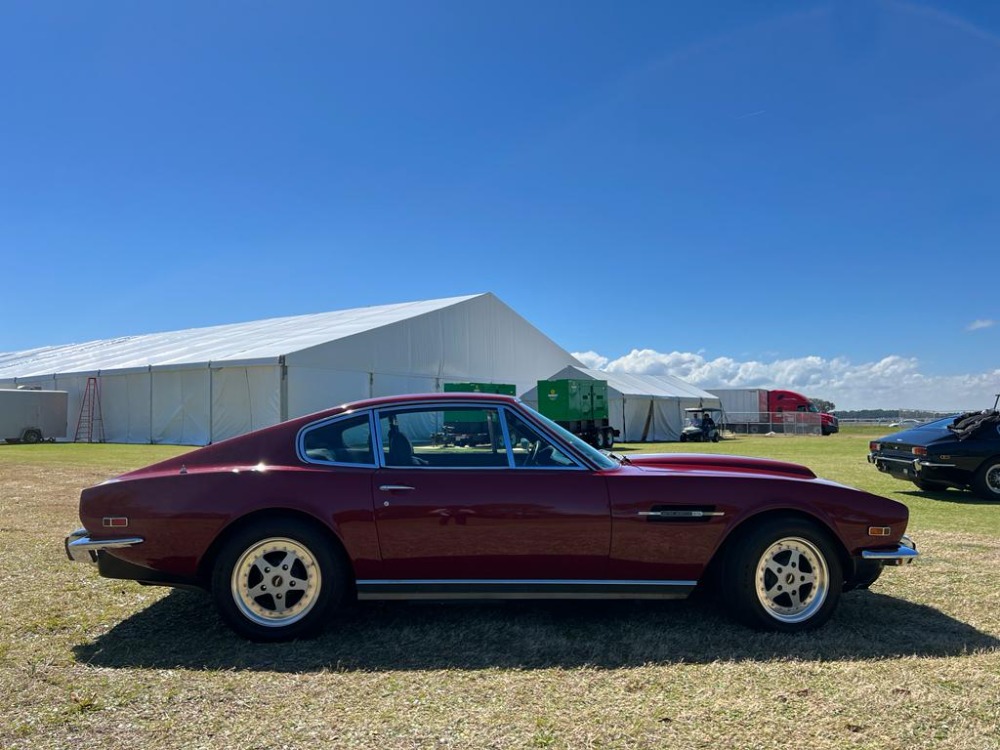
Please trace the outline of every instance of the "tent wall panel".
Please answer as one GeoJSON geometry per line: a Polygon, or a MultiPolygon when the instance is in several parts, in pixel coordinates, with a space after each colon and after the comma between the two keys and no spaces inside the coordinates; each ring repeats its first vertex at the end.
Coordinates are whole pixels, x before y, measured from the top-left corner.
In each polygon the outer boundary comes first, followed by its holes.
{"type": "Polygon", "coordinates": [[[212,408],[211,441],[216,442],[264,427],[276,424],[280,421],[280,369],[277,365],[265,366],[211,368],[212,408]]]}
{"type": "MultiPolygon", "coordinates": [[[[147,371],[120,374],[114,373],[100,376],[101,399],[105,436],[107,442],[134,443],[150,443],[152,426],[150,411],[151,395],[151,374],[147,371]]],[[[71,417],[74,433],[79,412],[71,417]]]]}
{"type": "Polygon", "coordinates": [[[368,371],[342,371],[312,367],[289,366],[287,371],[288,417],[293,418],[305,415],[343,403],[369,397],[371,377],[368,371]]]}
{"type": "Polygon", "coordinates": [[[211,389],[209,368],[192,369],[153,369],[151,378],[152,392],[152,419],[151,442],[184,445],[205,445],[211,441],[211,389]]]}

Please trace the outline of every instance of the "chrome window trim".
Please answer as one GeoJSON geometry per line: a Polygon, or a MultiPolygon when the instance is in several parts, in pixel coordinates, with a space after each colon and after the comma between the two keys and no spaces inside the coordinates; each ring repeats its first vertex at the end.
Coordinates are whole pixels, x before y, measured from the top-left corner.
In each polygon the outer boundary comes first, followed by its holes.
{"type": "Polygon", "coordinates": [[[514,465],[511,440],[505,411],[512,408],[508,403],[487,403],[459,398],[454,400],[429,402],[409,401],[376,407],[371,410],[374,433],[375,456],[378,469],[401,471],[558,471],[589,471],[589,467],[581,463],[581,459],[572,448],[554,437],[526,414],[517,408],[513,410],[516,415],[559,450],[575,464],[571,466],[522,467],[514,465]],[[399,411],[400,409],[412,411],[441,411],[471,409],[491,409],[497,412],[507,456],[507,466],[499,466],[467,467],[418,465],[408,466],[390,466],[385,463],[385,453],[380,427],[382,413],[399,411]]]}
{"type": "Polygon", "coordinates": [[[372,419],[373,413],[372,409],[348,411],[307,424],[300,429],[296,437],[296,452],[299,459],[304,463],[311,465],[374,469],[378,468],[377,461],[377,453],[375,449],[375,439],[376,435],[372,419]],[[369,428],[372,438],[372,446],[374,463],[361,463],[319,460],[308,456],[305,451],[304,439],[307,432],[347,419],[359,417],[363,413],[367,414],[369,422],[369,428]]]}
{"type": "MultiPolygon", "coordinates": [[[[377,468],[388,470],[481,471],[505,471],[511,468],[509,451],[507,455],[508,466],[461,467],[420,465],[406,466],[390,466],[385,463],[385,452],[380,431],[381,415],[383,411],[391,412],[403,409],[411,411],[445,411],[469,409],[493,410],[497,412],[497,423],[502,423],[499,412],[502,407],[500,403],[487,403],[458,399],[454,401],[407,402],[379,407],[373,410],[374,421],[378,446],[376,453],[377,468]]],[[[505,443],[508,438],[504,435],[505,443]]]]}

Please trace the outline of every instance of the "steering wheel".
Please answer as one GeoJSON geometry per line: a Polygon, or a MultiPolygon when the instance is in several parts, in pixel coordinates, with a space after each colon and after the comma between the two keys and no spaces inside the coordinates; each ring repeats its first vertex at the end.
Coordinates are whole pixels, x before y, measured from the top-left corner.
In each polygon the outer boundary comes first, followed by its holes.
{"type": "Polygon", "coordinates": [[[550,445],[542,445],[542,440],[537,440],[535,447],[525,465],[528,466],[544,466],[552,464],[552,458],[554,454],[554,448],[550,445]]]}

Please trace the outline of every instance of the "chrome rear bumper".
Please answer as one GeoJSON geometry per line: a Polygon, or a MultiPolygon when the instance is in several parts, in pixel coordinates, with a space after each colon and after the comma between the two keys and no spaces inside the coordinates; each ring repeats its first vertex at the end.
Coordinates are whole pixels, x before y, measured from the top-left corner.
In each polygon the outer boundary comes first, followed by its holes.
{"type": "Polygon", "coordinates": [[[97,553],[101,550],[127,547],[142,543],[144,539],[140,537],[126,537],[114,539],[93,540],[89,537],[89,533],[86,529],[80,528],[67,536],[64,543],[67,555],[71,561],[97,563],[98,559],[97,553]]]}

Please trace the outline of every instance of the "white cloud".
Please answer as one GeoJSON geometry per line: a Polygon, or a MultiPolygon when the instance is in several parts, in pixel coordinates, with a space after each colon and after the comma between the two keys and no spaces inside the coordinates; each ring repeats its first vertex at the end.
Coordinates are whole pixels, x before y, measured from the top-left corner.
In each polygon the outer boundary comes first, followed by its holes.
{"type": "Polygon", "coordinates": [[[974,331],[992,327],[996,325],[996,321],[989,319],[977,319],[967,326],[966,331],[974,331]]]}
{"type": "Polygon", "coordinates": [[[697,353],[674,352],[664,353],[649,349],[636,349],[614,360],[592,351],[573,354],[589,367],[615,372],[639,374],[669,374],[708,390],[714,387],[741,387],[784,388],[832,401],[841,409],[884,408],[906,408],[940,410],[976,410],[990,407],[1000,386],[1000,369],[979,374],[946,376],[930,376],[920,373],[918,359],[891,355],[874,362],[855,364],[844,358],[827,359],[817,356],[775,360],[770,362],[740,361],[727,357],[708,359],[697,353]]]}

